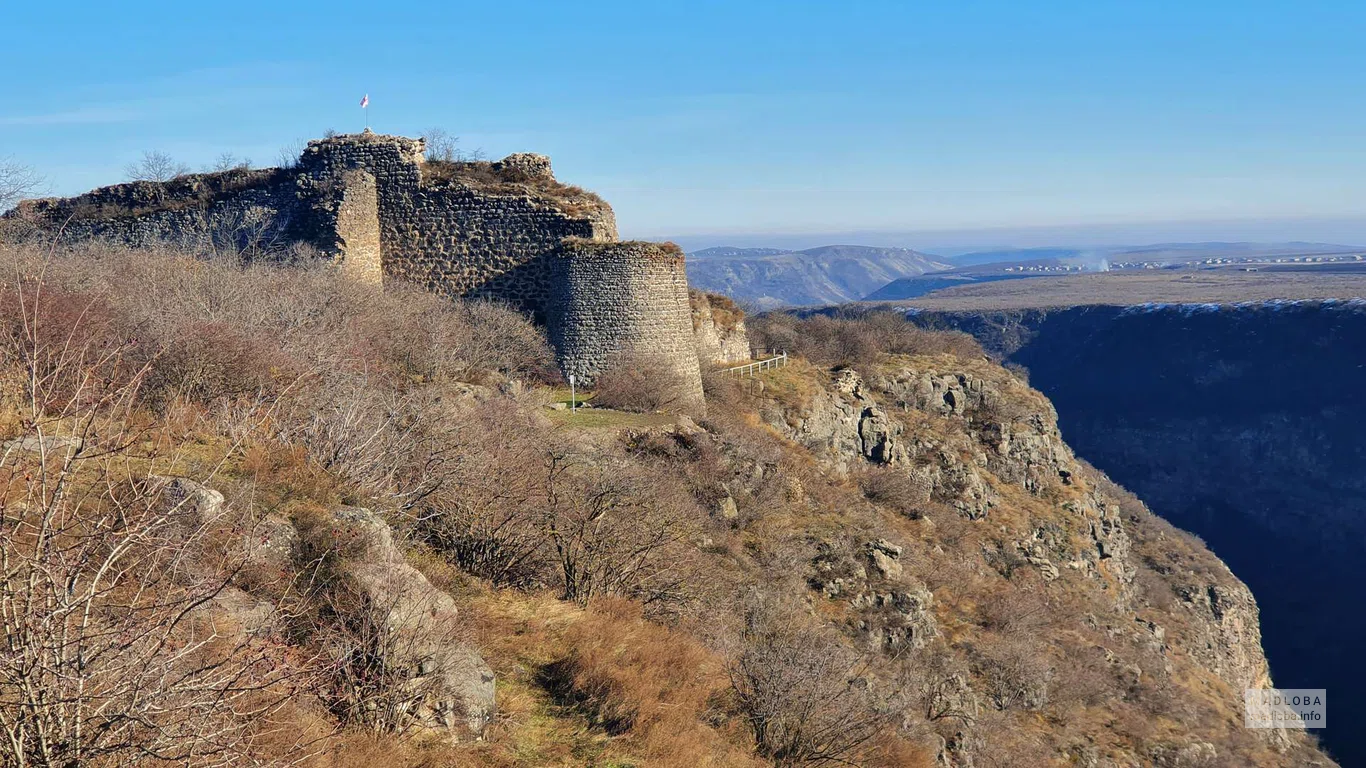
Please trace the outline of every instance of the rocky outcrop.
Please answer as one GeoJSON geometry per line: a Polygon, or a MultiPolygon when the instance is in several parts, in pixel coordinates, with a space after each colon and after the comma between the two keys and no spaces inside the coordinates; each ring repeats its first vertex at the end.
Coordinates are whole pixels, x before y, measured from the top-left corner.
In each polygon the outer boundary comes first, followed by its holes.
{"type": "MultiPolygon", "coordinates": [[[[1010,535],[982,553],[984,561],[1005,573],[1022,566],[1034,569],[1045,583],[1078,575],[1108,596],[1112,611],[1132,619],[1109,630],[1161,655],[1178,652],[1225,681],[1232,691],[1270,683],[1257,629],[1257,608],[1249,590],[1207,552],[1199,570],[1172,568],[1167,575],[1186,586],[1175,589],[1183,615],[1196,630],[1188,637],[1170,638],[1159,625],[1134,620],[1145,605],[1134,584],[1140,563],[1118,499],[1098,486],[1080,487],[1084,471],[1058,433],[1056,414],[1049,402],[1005,370],[985,361],[969,362],[948,358],[898,358],[864,376],[852,370],[837,371],[800,409],[770,407],[768,422],[842,472],[850,473],[881,465],[912,475],[929,488],[928,500],[945,505],[976,524],[990,526],[999,509],[1018,508],[1020,494],[1054,513],[1022,524],[1014,511],[1010,535]]],[[[861,614],[859,630],[888,649],[914,644],[935,633],[929,590],[910,585],[883,589],[875,585],[901,578],[901,549],[877,540],[854,547],[822,544],[813,563],[812,587],[831,599],[847,599],[861,614]],[[887,610],[898,617],[889,623],[876,617],[887,610]]]]}
{"type": "MultiPolygon", "coordinates": [[[[354,618],[377,628],[382,637],[375,639],[385,649],[382,674],[402,687],[401,713],[420,729],[458,739],[481,735],[495,713],[495,675],[476,649],[467,643],[459,610],[451,596],[432,585],[422,573],[408,564],[387,523],[377,514],[364,508],[344,507],[333,511],[323,525],[344,554],[339,575],[347,580],[363,599],[350,610],[366,612],[354,618]]],[[[257,584],[273,575],[291,573],[301,550],[301,533],[289,520],[269,515],[248,534],[248,573],[257,584]]],[[[234,589],[223,600],[225,606],[234,611],[244,626],[262,626],[265,622],[260,603],[234,589]]]]}
{"type": "Polygon", "coordinates": [[[367,606],[392,637],[393,656],[386,662],[402,670],[403,683],[415,696],[407,714],[428,729],[441,729],[458,735],[461,727],[479,735],[495,713],[495,675],[477,652],[463,641],[458,607],[448,594],[434,587],[421,573],[407,563],[388,525],[376,514],[367,509],[344,507],[333,512],[338,535],[354,541],[345,570],[366,598],[367,606]]]}
{"type": "Polygon", "coordinates": [[[697,345],[699,358],[704,365],[729,365],[743,362],[751,358],[750,343],[745,325],[743,312],[729,299],[723,296],[710,295],[696,290],[689,291],[692,314],[693,327],[697,345]]]}
{"type": "Polygon", "coordinates": [[[817,554],[812,563],[810,586],[829,599],[845,601],[853,613],[852,628],[868,647],[892,654],[909,649],[921,648],[939,633],[933,611],[933,595],[923,583],[904,575],[901,563],[902,548],[883,538],[854,548],[847,543],[823,542],[817,546],[817,554]]]}

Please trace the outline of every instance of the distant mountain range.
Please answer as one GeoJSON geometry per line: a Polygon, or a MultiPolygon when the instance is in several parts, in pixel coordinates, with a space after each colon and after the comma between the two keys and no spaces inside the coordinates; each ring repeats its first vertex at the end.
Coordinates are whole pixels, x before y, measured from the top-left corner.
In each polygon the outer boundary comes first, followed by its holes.
{"type": "Polygon", "coordinates": [[[952,268],[938,257],[903,248],[842,245],[832,245],[797,251],[772,248],[713,247],[687,254],[687,274],[693,287],[724,294],[758,309],[769,309],[782,306],[825,305],[856,301],[897,279],[952,268]]]}
{"type": "Polygon", "coordinates": [[[789,306],[831,305],[859,301],[896,301],[922,296],[937,290],[966,284],[1066,275],[1114,268],[1135,269],[1167,268],[1175,265],[1202,268],[1269,261],[1284,257],[1331,256],[1366,252],[1364,247],[1316,242],[1227,242],[1216,241],[1103,246],[1061,246],[983,249],[944,257],[899,247],[836,245],[797,250],[769,247],[713,247],[688,253],[688,278],[693,287],[724,294],[760,310],[789,306]]]}

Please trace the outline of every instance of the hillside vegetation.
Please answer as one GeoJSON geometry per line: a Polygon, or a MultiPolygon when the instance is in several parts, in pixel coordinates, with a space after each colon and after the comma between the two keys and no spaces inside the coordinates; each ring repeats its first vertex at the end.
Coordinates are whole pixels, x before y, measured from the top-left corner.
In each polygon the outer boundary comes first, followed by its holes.
{"type": "Polygon", "coordinates": [[[610,419],[590,408],[591,426],[545,406],[560,395],[549,349],[536,326],[502,307],[348,284],[326,267],[281,268],[93,246],[69,251],[1,249],[0,404],[4,651],[0,653],[0,762],[11,765],[602,766],[1331,766],[1301,735],[1272,737],[1242,728],[1242,688],[1267,682],[1251,594],[1196,540],[1168,526],[1066,449],[1050,404],[961,335],[922,332],[891,316],[760,319],[756,344],[781,340],[801,357],[753,382],[709,378],[707,418],[610,419]]]}

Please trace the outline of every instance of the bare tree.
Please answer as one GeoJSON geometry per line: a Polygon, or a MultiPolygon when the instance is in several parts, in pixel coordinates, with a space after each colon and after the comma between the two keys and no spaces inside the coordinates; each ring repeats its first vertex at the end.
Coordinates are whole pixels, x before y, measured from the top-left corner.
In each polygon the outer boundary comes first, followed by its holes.
{"type": "Polygon", "coordinates": [[[428,160],[443,162],[455,162],[458,156],[457,146],[459,138],[451,135],[442,128],[433,128],[424,132],[424,138],[426,142],[426,156],[428,160]]]}
{"type": "Polygon", "coordinates": [[[280,149],[278,154],[277,161],[280,168],[294,168],[298,166],[304,151],[307,147],[308,139],[295,139],[280,149]]]}
{"type": "Polygon", "coordinates": [[[97,302],[61,292],[45,293],[41,280],[21,280],[6,299],[11,308],[0,336],[0,360],[19,375],[23,433],[0,452],[0,634],[0,763],[16,766],[131,765],[155,762],[228,766],[247,758],[290,693],[279,644],[263,634],[226,632],[214,606],[236,571],[235,558],[214,536],[225,528],[224,507],[205,504],[201,495],[178,493],[152,469],[172,460],[145,447],[162,441],[138,414],[138,395],[151,363],[138,363],[131,344],[114,329],[97,302]]]}
{"type": "Polygon", "coordinates": [[[31,194],[42,185],[43,179],[31,168],[12,160],[2,160],[0,164],[0,212],[4,211],[21,199],[31,194]]]}
{"type": "Polygon", "coordinates": [[[224,172],[232,170],[250,170],[252,162],[248,159],[239,157],[230,152],[225,152],[220,154],[209,168],[209,172],[224,172]]]}
{"type": "Polygon", "coordinates": [[[159,151],[146,151],[138,162],[129,164],[125,169],[125,173],[129,181],[143,181],[164,182],[189,173],[191,169],[186,165],[175,160],[167,154],[159,151]]]}
{"type": "Polygon", "coordinates": [[[467,152],[459,147],[460,138],[451,134],[442,128],[434,127],[425,131],[423,137],[426,143],[426,158],[431,161],[445,162],[449,163],[478,161],[484,159],[484,153],[478,149],[467,152]]]}
{"type": "Polygon", "coordinates": [[[543,529],[560,572],[563,599],[585,604],[595,597],[613,595],[632,597],[647,605],[686,600],[691,569],[689,540],[694,520],[691,495],[667,482],[665,475],[652,476],[625,466],[609,466],[601,456],[588,460],[567,452],[551,451],[545,456],[546,494],[543,529]]]}

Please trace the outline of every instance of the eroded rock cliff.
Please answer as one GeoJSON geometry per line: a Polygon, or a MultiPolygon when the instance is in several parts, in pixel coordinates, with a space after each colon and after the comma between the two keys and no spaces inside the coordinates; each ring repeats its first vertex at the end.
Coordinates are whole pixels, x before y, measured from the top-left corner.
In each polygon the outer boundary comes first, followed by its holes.
{"type": "MultiPolygon", "coordinates": [[[[811,450],[821,462],[861,483],[874,501],[892,502],[917,520],[901,543],[871,537],[890,528],[864,534],[865,541],[820,543],[811,584],[828,599],[847,603],[848,624],[872,646],[892,653],[937,639],[967,656],[973,674],[962,679],[977,708],[1004,703],[1043,706],[1049,695],[1066,696],[1093,651],[1114,674],[1127,675],[1143,696],[1191,698],[1212,693],[1216,703],[1195,716],[1205,727],[1126,749],[1076,745],[1075,754],[1083,765],[1330,764],[1302,741],[1280,732],[1244,743],[1240,733],[1242,690],[1272,683],[1260,636],[1257,604],[1248,588],[1200,543],[1151,515],[1141,503],[1078,459],[1061,438],[1053,405],[1015,376],[993,363],[942,356],[894,358],[863,373],[845,368],[799,398],[769,400],[764,417],[779,433],[811,450]],[[1037,660],[1056,659],[1050,673],[1018,676],[1002,691],[989,671],[1000,652],[980,650],[1002,626],[1035,634],[1028,654],[1037,660]],[[965,606],[966,583],[988,570],[1006,578],[995,582],[996,595],[974,596],[973,601],[1014,603],[991,608],[984,622],[979,605],[965,606]],[[1034,610],[1051,615],[1038,626],[1020,617],[991,616],[1034,610]],[[964,609],[978,626],[964,630],[964,609]],[[943,579],[951,568],[959,579],[943,579]]],[[[940,760],[947,765],[970,764],[947,747],[940,760]]],[[[967,728],[959,751],[971,753],[972,728],[967,728]]]]}

